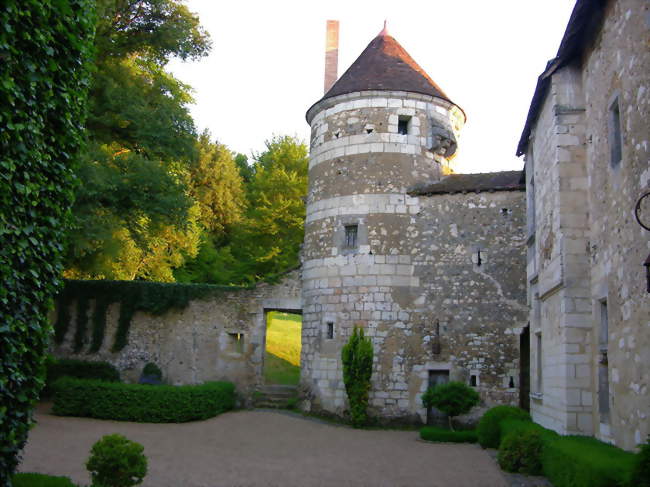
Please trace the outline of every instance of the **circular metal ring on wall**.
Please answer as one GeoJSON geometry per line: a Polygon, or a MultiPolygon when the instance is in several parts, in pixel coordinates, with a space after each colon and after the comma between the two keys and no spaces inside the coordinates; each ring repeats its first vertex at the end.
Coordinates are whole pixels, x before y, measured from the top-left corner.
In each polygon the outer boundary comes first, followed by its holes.
{"type": "Polygon", "coordinates": [[[636,220],[645,230],[650,231],[650,191],[648,191],[639,198],[635,206],[635,210],[634,211],[636,220]],[[643,212],[642,209],[642,204],[647,197],[647,201],[644,203],[643,212]]]}

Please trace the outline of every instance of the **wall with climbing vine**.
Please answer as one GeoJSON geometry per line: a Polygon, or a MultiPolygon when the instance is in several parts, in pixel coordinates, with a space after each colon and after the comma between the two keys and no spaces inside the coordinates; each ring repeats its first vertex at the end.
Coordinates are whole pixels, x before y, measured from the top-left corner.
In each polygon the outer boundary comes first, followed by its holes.
{"type": "Polygon", "coordinates": [[[87,0],[3,0],[0,9],[0,205],[0,364],[0,486],[10,485],[10,478],[18,463],[20,450],[25,443],[31,422],[31,410],[43,386],[44,357],[51,330],[46,316],[61,282],[62,248],[68,212],[72,201],[73,166],[77,152],[81,144],[94,36],[94,2],[87,0]]]}
{"type": "Polygon", "coordinates": [[[107,361],[119,368],[123,380],[137,382],[145,364],[151,362],[161,367],[165,381],[174,384],[190,384],[213,380],[230,380],[236,384],[240,393],[246,394],[262,383],[263,347],[266,329],[264,311],[275,309],[301,310],[300,271],[296,270],[276,279],[275,283],[266,282],[250,288],[195,284],[157,283],[141,281],[67,281],[57,300],[57,313],[54,321],[55,337],[50,351],[57,357],[107,361]]]}

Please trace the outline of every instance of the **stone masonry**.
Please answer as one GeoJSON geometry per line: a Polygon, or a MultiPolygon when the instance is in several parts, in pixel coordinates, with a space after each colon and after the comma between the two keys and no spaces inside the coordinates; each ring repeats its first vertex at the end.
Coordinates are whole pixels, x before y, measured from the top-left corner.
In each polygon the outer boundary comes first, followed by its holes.
{"type": "Polygon", "coordinates": [[[64,341],[60,346],[54,345],[51,351],[55,356],[108,361],[117,367],[126,382],[136,382],[146,362],[154,362],[161,368],[165,381],[176,385],[201,383],[206,381],[227,380],[235,383],[239,395],[250,400],[252,392],[263,385],[263,367],[266,330],[266,312],[272,310],[301,311],[301,288],[300,271],[293,271],[277,284],[273,285],[263,283],[250,290],[233,290],[205,300],[193,300],[184,310],[172,310],[161,316],[155,316],[145,313],[136,313],[132,319],[127,346],[117,354],[110,350],[119,315],[119,304],[111,305],[108,310],[104,343],[99,351],[89,356],[84,349],[78,354],[73,354],[74,321],[70,326],[64,341]]]}
{"type": "Polygon", "coordinates": [[[649,99],[648,3],[642,0],[591,2],[578,0],[559,51],[540,79],[518,151],[525,155],[528,202],[528,285],[530,302],[532,386],[531,410],[534,420],[561,433],[592,435],[627,449],[634,449],[650,432],[650,294],[646,291],[645,272],[642,265],[650,250],[650,235],[635,222],[633,211],[637,199],[650,189],[649,99]]]}
{"type": "MultiPolygon", "coordinates": [[[[409,75],[401,73],[406,91],[372,88],[375,78],[366,83],[364,70],[373,48],[395,53],[418,73],[422,69],[383,31],[329,92],[347,91],[334,96],[326,96],[308,110],[307,119],[312,128],[303,264],[303,324],[302,381],[306,408],[342,415],[347,407],[340,353],[354,326],[361,326],[372,341],[375,353],[371,393],[371,413],[379,417],[424,420],[426,413],[421,403],[421,395],[440,373],[448,380],[461,380],[477,388],[486,404],[518,402],[519,371],[519,334],[528,320],[525,299],[525,201],[521,184],[514,190],[465,192],[418,190],[420,186],[450,178],[451,162],[465,117],[461,109],[447,99],[432,81],[432,95],[408,91],[409,75]]],[[[384,70],[390,78],[391,65],[384,70]]]]}

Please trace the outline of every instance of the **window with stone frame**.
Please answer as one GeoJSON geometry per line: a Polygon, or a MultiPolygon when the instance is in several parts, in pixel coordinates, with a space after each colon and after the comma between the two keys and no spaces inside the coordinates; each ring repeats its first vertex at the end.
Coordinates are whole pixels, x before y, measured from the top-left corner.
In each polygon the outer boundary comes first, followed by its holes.
{"type": "Polygon", "coordinates": [[[409,116],[399,116],[398,121],[398,134],[404,135],[408,135],[410,131],[410,127],[411,117],[409,116]]]}
{"type": "Polygon", "coordinates": [[[619,98],[617,94],[611,103],[610,102],[608,113],[608,139],[610,151],[610,163],[613,168],[615,168],[619,166],[622,159],[622,143],[621,122],[619,100],[619,98]]]}
{"type": "Polygon", "coordinates": [[[244,333],[228,333],[230,350],[232,352],[240,354],[244,352],[244,333]]]}
{"type": "Polygon", "coordinates": [[[346,248],[356,248],[358,244],[358,225],[355,224],[351,225],[345,225],[344,244],[343,246],[346,248]]]}

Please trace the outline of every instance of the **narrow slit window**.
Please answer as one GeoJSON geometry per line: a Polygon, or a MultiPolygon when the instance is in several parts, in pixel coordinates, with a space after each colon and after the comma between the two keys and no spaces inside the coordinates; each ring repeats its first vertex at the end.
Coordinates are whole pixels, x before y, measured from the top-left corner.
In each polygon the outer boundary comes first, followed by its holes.
{"type": "Polygon", "coordinates": [[[473,374],[470,377],[470,386],[475,387],[477,386],[477,376],[473,374]]]}
{"type": "Polygon", "coordinates": [[[617,96],[611,104],[609,108],[608,127],[608,137],[610,149],[610,163],[612,167],[616,167],[620,164],[622,157],[622,141],[621,126],[619,102],[619,97],[617,96]]]}
{"type": "Polygon", "coordinates": [[[543,379],[542,372],[542,336],[539,332],[536,336],[536,392],[541,394],[542,392],[543,379]]]}
{"type": "Polygon", "coordinates": [[[326,333],[327,339],[331,339],[330,340],[334,338],[334,323],[332,322],[327,322],[326,327],[326,333]]]}
{"type": "Polygon", "coordinates": [[[345,247],[350,248],[357,248],[358,225],[345,225],[345,247]]]}
{"type": "Polygon", "coordinates": [[[398,120],[398,134],[405,135],[409,134],[409,123],[411,119],[411,117],[405,116],[400,116],[398,120]]]}

